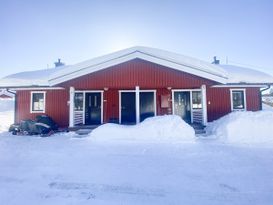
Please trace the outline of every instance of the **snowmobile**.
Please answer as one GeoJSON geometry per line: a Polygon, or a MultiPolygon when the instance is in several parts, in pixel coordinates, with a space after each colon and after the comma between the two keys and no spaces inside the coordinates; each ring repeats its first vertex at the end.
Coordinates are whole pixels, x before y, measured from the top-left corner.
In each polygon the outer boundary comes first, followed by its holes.
{"type": "Polygon", "coordinates": [[[58,126],[52,119],[52,118],[46,115],[38,115],[35,120],[25,119],[27,120],[20,120],[22,121],[18,124],[14,124],[10,126],[9,131],[12,132],[13,135],[32,135],[49,136],[58,130],[58,126]]]}

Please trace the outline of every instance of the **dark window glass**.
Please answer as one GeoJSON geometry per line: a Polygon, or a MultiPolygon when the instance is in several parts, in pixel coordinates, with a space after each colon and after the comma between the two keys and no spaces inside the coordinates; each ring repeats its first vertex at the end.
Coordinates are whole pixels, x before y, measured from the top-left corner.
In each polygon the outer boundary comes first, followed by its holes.
{"type": "Polygon", "coordinates": [[[74,100],[74,110],[77,111],[83,111],[83,93],[75,93],[74,100]]]}
{"type": "Polygon", "coordinates": [[[32,93],[32,111],[44,111],[45,104],[44,99],[44,93],[32,93]]]}
{"type": "Polygon", "coordinates": [[[202,109],[202,98],[201,91],[193,91],[192,94],[192,108],[195,109],[202,109]]]}
{"type": "Polygon", "coordinates": [[[244,96],[244,91],[232,91],[233,108],[235,110],[245,109],[244,96]]]}

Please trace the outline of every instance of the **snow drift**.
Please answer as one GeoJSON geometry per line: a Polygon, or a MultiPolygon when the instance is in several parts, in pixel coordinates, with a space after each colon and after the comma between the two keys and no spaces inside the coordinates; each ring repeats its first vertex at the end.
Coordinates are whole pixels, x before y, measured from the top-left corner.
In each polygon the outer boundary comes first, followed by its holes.
{"type": "Polygon", "coordinates": [[[14,123],[14,110],[13,112],[14,106],[14,100],[12,99],[0,99],[0,132],[8,131],[9,126],[14,123]]]}
{"type": "Polygon", "coordinates": [[[225,140],[227,142],[235,143],[252,144],[256,144],[269,143],[273,144],[273,111],[269,111],[247,112],[234,112],[227,115],[209,124],[207,128],[207,132],[215,135],[221,139],[225,140]]]}
{"type": "Polygon", "coordinates": [[[104,141],[111,140],[120,141],[118,140],[125,141],[146,141],[157,142],[164,141],[164,142],[168,141],[172,142],[173,141],[177,142],[178,141],[192,141],[195,137],[195,133],[193,128],[185,122],[178,116],[172,115],[166,115],[164,116],[158,116],[145,119],[143,122],[137,125],[122,125],[114,124],[110,123],[102,125],[91,132],[90,136],[92,140],[104,141]]]}
{"type": "Polygon", "coordinates": [[[1,99],[0,97],[0,112],[8,111],[12,111],[14,108],[14,99],[1,99]]]}

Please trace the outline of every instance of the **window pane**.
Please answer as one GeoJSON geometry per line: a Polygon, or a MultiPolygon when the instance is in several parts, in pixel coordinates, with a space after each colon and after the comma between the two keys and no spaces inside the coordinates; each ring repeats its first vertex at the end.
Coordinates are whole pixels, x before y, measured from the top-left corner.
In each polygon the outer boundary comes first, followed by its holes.
{"type": "Polygon", "coordinates": [[[32,110],[35,111],[44,111],[44,93],[33,93],[32,96],[32,110]]]}
{"type": "Polygon", "coordinates": [[[232,91],[233,105],[233,109],[243,109],[245,108],[244,103],[244,91],[232,91]]]}
{"type": "Polygon", "coordinates": [[[202,109],[202,98],[201,91],[193,91],[192,94],[192,108],[195,109],[202,109]]]}
{"type": "Polygon", "coordinates": [[[83,93],[75,93],[74,100],[74,110],[77,111],[83,111],[83,93]]]}

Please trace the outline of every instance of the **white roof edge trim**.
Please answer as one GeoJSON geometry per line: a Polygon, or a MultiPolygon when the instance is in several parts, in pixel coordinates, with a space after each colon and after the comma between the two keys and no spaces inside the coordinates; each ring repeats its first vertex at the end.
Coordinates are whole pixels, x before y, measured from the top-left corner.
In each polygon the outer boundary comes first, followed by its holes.
{"type": "Polygon", "coordinates": [[[69,73],[58,76],[52,76],[52,77],[49,81],[49,85],[52,86],[56,85],[82,76],[88,74],[105,69],[109,67],[117,65],[128,61],[137,58],[158,64],[164,66],[177,70],[186,72],[197,76],[225,84],[227,80],[227,76],[221,76],[217,74],[207,71],[202,70],[198,68],[185,65],[181,64],[162,58],[157,57],[150,54],[146,54],[145,52],[139,51],[134,51],[121,56],[111,59],[106,60],[103,62],[93,65],[82,68],[79,68],[79,70],[76,70],[69,73]]]}
{"type": "Polygon", "coordinates": [[[24,87],[26,88],[22,87],[17,87],[19,88],[9,88],[9,90],[19,91],[22,90],[63,90],[66,88],[60,87],[24,87]]]}
{"type": "Polygon", "coordinates": [[[224,85],[214,85],[210,87],[213,88],[228,88],[226,87],[235,88],[241,88],[254,87],[265,88],[269,86],[265,84],[251,84],[253,85],[249,84],[236,84],[238,85],[234,84],[230,85],[231,84],[226,84],[224,85]]]}

